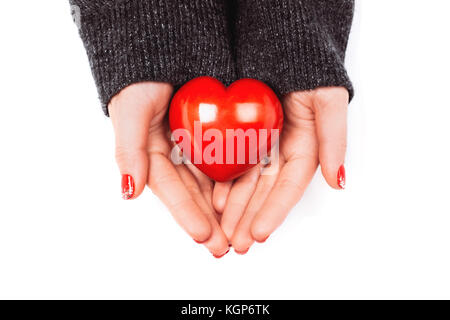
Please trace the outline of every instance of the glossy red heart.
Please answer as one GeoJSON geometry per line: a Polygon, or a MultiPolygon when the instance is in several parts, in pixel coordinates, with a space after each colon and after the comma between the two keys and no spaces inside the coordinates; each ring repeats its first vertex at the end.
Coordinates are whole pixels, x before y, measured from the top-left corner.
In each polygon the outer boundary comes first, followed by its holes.
{"type": "Polygon", "coordinates": [[[221,182],[235,179],[253,167],[263,159],[276,143],[281,132],[283,121],[283,113],[280,101],[272,90],[262,82],[254,79],[241,79],[226,87],[219,80],[209,77],[201,77],[191,80],[179,89],[172,99],[169,114],[170,127],[172,131],[172,138],[178,145],[183,153],[195,166],[212,179],[221,182]]]}

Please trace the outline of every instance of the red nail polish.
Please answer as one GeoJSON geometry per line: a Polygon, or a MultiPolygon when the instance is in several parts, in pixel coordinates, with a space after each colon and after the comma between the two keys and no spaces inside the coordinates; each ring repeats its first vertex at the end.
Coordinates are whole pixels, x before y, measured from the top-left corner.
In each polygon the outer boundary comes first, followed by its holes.
{"type": "Polygon", "coordinates": [[[345,189],[346,180],[346,176],[345,169],[344,165],[341,165],[338,171],[337,176],[337,181],[338,185],[341,189],[345,189]]]}
{"type": "Polygon", "coordinates": [[[239,255],[243,255],[247,254],[250,248],[249,248],[244,251],[239,251],[235,250],[235,253],[239,255]]]}
{"type": "Polygon", "coordinates": [[[217,255],[212,255],[217,259],[219,259],[223,257],[227,254],[228,254],[230,250],[228,249],[224,254],[219,256],[217,255]]]}
{"type": "Polygon", "coordinates": [[[199,241],[195,239],[192,239],[198,244],[202,244],[205,242],[203,241],[199,241]]]}
{"type": "Polygon", "coordinates": [[[135,190],[135,186],[133,177],[129,175],[122,175],[122,196],[124,200],[128,200],[132,198],[134,194],[135,190]]]}

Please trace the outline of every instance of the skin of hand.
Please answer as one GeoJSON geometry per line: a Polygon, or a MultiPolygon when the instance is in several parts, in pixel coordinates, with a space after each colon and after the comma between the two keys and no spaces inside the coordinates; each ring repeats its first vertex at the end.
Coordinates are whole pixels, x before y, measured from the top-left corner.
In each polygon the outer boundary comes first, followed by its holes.
{"type": "Polygon", "coordinates": [[[270,174],[261,174],[261,167],[256,167],[232,183],[216,184],[214,189],[213,206],[222,214],[221,225],[222,229],[237,253],[245,254],[255,242],[264,242],[284,220],[290,211],[300,199],[315,173],[319,164],[325,179],[332,188],[341,189],[338,179],[339,168],[344,164],[346,149],[347,125],[347,112],[349,97],[348,91],[341,87],[327,87],[309,91],[291,93],[285,96],[282,101],[285,114],[284,128],[279,141],[279,149],[278,164],[271,164],[270,174]]]}
{"type": "MultiPolygon", "coordinates": [[[[214,182],[207,177],[192,165],[175,165],[171,159],[172,144],[167,118],[167,112],[173,88],[170,84],[154,82],[143,82],[130,85],[117,94],[111,101],[108,107],[115,133],[116,147],[116,160],[122,175],[131,175],[135,183],[135,190],[133,198],[139,197],[147,184],[153,192],[168,208],[177,222],[196,242],[204,244],[215,257],[221,257],[229,251],[229,242],[219,224],[219,217],[213,207],[213,196],[214,182]]],[[[215,191],[217,204],[227,198],[226,190],[218,186],[215,191]]]]}

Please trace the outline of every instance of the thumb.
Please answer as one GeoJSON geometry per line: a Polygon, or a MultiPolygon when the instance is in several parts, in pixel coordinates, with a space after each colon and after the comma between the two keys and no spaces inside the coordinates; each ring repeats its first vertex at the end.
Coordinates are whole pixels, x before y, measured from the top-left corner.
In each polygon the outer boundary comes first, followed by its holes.
{"type": "Polygon", "coordinates": [[[230,181],[226,181],[228,182],[215,182],[213,193],[213,198],[212,200],[213,206],[217,213],[223,214],[225,206],[232,187],[232,182],[230,181]]]}
{"type": "Polygon", "coordinates": [[[335,87],[317,89],[314,99],[314,106],[316,119],[317,133],[319,144],[319,156],[322,173],[327,182],[333,189],[345,189],[345,171],[344,164],[346,151],[347,137],[347,112],[349,97],[348,92],[345,88],[335,87]]]}
{"type": "Polygon", "coordinates": [[[114,127],[116,147],[115,151],[116,159],[122,178],[121,185],[122,191],[122,195],[125,200],[134,199],[140,195],[144,189],[146,184],[149,166],[148,155],[147,148],[150,124],[153,114],[151,99],[147,99],[138,93],[140,90],[139,85],[131,85],[123,90],[112,99],[108,107],[109,113],[114,127]]]}

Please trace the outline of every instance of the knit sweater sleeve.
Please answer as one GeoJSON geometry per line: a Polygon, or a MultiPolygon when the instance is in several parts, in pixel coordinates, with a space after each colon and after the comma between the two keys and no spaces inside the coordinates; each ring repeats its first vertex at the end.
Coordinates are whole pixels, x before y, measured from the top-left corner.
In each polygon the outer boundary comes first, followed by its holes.
{"type": "Polygon", "coordinates": [[[353,88],[344,66],[345,53],[352,22],[354,9],[354,0],[237,0],[238,10],[235,24],[237,69],[239,77],[247,77],[260,79],[268,83],[280,94],[301,90],[309,90],[324,86],[342,86],[347,88],[352,98],[353,88]]]}
{"type": "Polygon", "coordinates": [[[208,75],[215,77],[228,84],[235,79],[235,65],[230,40],[227,18],[227,10],[224,0],[70,0],[83,42],[85,46],[104,111],[107,115],[107,104],[114,95],[130,84],[143,81],[164,81],[177,86],[197,76],[208,75]]]}

